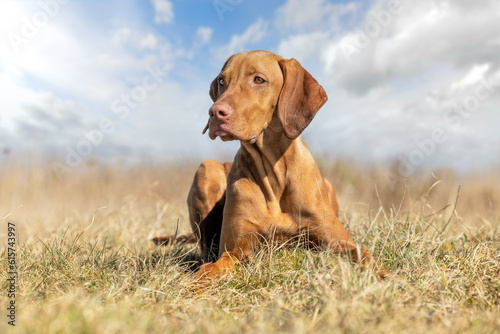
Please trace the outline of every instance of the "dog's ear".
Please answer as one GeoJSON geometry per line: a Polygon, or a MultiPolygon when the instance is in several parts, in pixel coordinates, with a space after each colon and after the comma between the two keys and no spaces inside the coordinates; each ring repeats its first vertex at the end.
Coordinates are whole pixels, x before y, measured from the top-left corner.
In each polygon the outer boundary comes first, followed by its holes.
{"type": "MultiPolygon", "coordinates": [[[[218,79],[219,76],[217,76],[212,82],[210,86],[209,94],[214,103],[218,99],[219,95],[218,86],[219,88],[218,79]]],[[[227,65],[229,63],[233,56],[232,56],[228,58],[224,64],[220,72],[221,73],[223,72],[227,65]]]]}
{"type": "Polygon", "coordinates": [[[290,139],[296,139],[309,124],[319,110],[328,99],[324,90],[312,76],[294,59],[280,59],[279,64],[283,74],[284,83],[279,98],[277,112],[285,134],[290,139]]]}
{"type": "Polygon", "coordinates": [[[210,86],[209,94],[213,102],[217,102],[216,101],[218,97],[218,82],[217,78],[213,80],[210,86]]]}
{"type": "Polygon", "coordinates": [[[210,118],[209,118],[205,127],[203,131],[202,132],[203,136],[208,129],[209,131],[210,122],[210,118]]]}

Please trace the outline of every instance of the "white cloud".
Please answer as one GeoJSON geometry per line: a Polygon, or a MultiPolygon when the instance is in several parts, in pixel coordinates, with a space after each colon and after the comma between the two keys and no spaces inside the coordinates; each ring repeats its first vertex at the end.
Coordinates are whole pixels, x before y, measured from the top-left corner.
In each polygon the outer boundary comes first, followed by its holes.
{"type": "Polygon", "coordinates": [[[311,0],[307,2],[299,0],[288,0],[284,5],[277,10],[276,15],[276,24],[279,29],[285,29],[289,31],[295,31],[302,32],[306,30],[321,28],[326,28],[331,31],[340,28],[340,18],[347,14],[355,12],[360,6],[353,1],[345,4],[335,4],[331,3],[326,0],[311,0]]]}
{"type": "Polygon", "coordinates": [[[280,55],[286,58],[294,58],[300,61],[305,61],[310,58],[317,58],[317,55],[321,52],[323,44],[329,42],[330,36],[329,32],[323,31],[316,31],[316,32],[293,35],[284,40],[281,41],[276,52],[280,55]]]}
{"type": "Polygon", "coordinates": [[[139,32],[126,27],[124,27],[114,32],[111,38],[111,42],[115,47],[125,46],[129,45],[139,50],[147,49],[151,50],[155,50],[158,46],[159,42],[159,38],[155,35],[153,33],[139,32]]]}
{"type": "Polygon", "coordinates": [[[200,45],[204,45],[210,42],[212,36],[213,30],[212,28],[208,27],[199,27],[196,32],[197,40],[198,44],[200,45]]]}
{"type": "Polygon", "coordinates": [[[480,79],[485,77],[488,72],[490,68],[489,64],[476,65],[474,64],[472,68],[465,77],[460,80],[456,82],[452,82],[450,88],[454,91],[458,90],[462,90],[478,83],[480,79]]]}
{"type": "Polygon", "coordinates": [[[13,76],[11,76],[0,73],[0,127],[3,131],[7,131],[11,132],[15,129],[16,119],[23,117],[24,113],[20,105],[19,101],[31,101],[37,98],[38,94],[31,90],[21,86],[15,82],[13,76]]]}
{"type": "Polygon", "coordinates": [[[268,28],[268,23],[261,18],[258,18],[256,22],[251,25],[240,35],[233,35],[229,43],[223,46],[219,47],[213,51],[216,58],[222,61],[226,59],[233,54],[245,51],[252,45],[262,40],[266,36],[268,28]]]}
{"type": "Polygon", "coordinates": [[[173,22],[174,16],[173,7],[170,1],[166,0],[151,0],[154,8],[155,10],[155,23],[160,24],[164,23],[168,24],[173,22]]]}
{"type": "Polygon", "coordinates": [[[331,42],[322,55],[327,68],[344,88],[356,94],[361,94],[378,85],[399,76],[412,76],[432,67],[446,63],[457,68],[469,68],[477,61],[498,64],[498,58],[494,55],[500,53],[500,36],[496,33],[500,28],[500,13],[497,2],[484,2],[481,6],[465,7],[454,1],[445,1],[438,3],[423,1],[410,4],[402,1],[401,14],[393,14],[385,27],[377,23],[373,13],[384,9],[385,1],[378,1],[374,7],[379,8],[368,12],[364,19],[355,30],[347,33],[331,42]],[[380,28],[375,37],[367,36],[367,29],[378,24],[380,28]],[[350,46],[353,53],[349,53],[350,46]]]}

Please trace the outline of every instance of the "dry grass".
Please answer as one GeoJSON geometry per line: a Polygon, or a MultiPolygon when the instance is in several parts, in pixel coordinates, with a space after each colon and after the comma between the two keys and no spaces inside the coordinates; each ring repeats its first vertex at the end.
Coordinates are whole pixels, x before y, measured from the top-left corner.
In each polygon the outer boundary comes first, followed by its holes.
{"type": "MultiPolygon", "coordinates": [[[[421,175],[392,187],[387,180],[387,167],[376,170],[357,167],[347,163],[321,163],[323,172],[336,187],[341,207],[341,218],[355,239],[376,255],[383,266],[399,273],[399,278],[380,282],[374,276],[336,255],[305,250],[296,245],[285,247],[273,244],[256,254],[256,261],[240,267],[237,275],[198,294],[190,293],[189,284],[199,263],[196,250],[185,246],[156,249],[147,241],[151,236],[189,231],[185,199],[196,165],[155,166],[145,165],[135,168],[90,164],[60,179],[44,164],[27,164],[13,161],[0,165],[0,238],[2,250],[7,246],[7,222],[15,223],[18,272],[16,333],[228,333],[283,332],[346,333],[400,332],[419,333],[495,333],[500,327],[500,178],[498,169],[461,178],[448,171],[421,175]]],[[[5,309],[8,302],[6,277],[7,273],[6,250],[2,254],[3,264],[0,269],[2,306],[0,332],[14,331],[7,323],[5,309]]]]}

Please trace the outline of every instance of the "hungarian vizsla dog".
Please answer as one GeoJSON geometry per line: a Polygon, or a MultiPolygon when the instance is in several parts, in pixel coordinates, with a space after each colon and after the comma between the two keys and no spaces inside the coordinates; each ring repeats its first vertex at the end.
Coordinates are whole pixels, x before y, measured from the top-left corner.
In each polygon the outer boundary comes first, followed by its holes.
{"type": "MultiPolygon", "coordinates": [[[[241,146],[232,163],[221,164],[211,160],[204,161],[196,173],[188,198],[190,220],[194,235],[199,242],[204,262],[197,273],[197,279],[217,278],[235,271],[235,263],[251,259],[253,248],[265,239],[283,241],[300,238],[313,247],[323,247],[334,251],[348,254],[354,262],[360,262],[377,272],[382,279],[390,272],[378,267],[370,254],[357,246],[338,219],[338,205],[333,187],[321,174],[313,157],[300,135],[327,100],[326,93],[313,77],[294,59],[286,59],[267,51],[250,51],[233,55],[225,63],[220,73],[211,83],[210,96],[214,102],[209,111],[209,120],[203,134],[207,129],[212,140],[219,136],[223,141],[240,140],[241,146]]],[[[174,237],[153,238],[156,243],[170,242],[174,237]]],[[[183,235],[180,239],[195,239],[190,235],[183,235]]]]}

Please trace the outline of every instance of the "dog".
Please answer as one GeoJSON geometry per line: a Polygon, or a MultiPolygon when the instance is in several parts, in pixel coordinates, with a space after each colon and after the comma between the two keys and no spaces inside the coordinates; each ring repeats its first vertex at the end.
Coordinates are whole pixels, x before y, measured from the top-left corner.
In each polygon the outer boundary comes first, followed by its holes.
{"type": "Polygon", "coordinates": [[[211,84],[209,94],[214,103],[209,110],[209,119],[203,134],[207,131],[212,141],[219,137],[222,141],[239,140],[241,144],[232,163],[221,164],[212,160],[203,161],[196,173],[188,197],[189,216],[193,234],[155,238],[153,242],[160,244],[180,240],[198,240],[204,262],[196,274],[196,280],[216,279],[234,273],[236,262],[252,260],[252,250],[266,239],[285,241],[300,237],[309,246],[326,248],[334,252],[346,253],[354,262],[358,262],[377,272],[381,278],[387,277],[390,272],[377,266],[372,256],[362,248],[358,248],[337,217],[339,208],[334,190],[329,181],[323,178],[311,153],[301,138],[301,134],[327,100],[327,96],[321,85],[294,59],[285,59],[273,53],[261,50],[244,52],[231,56],[211,84]]]}

